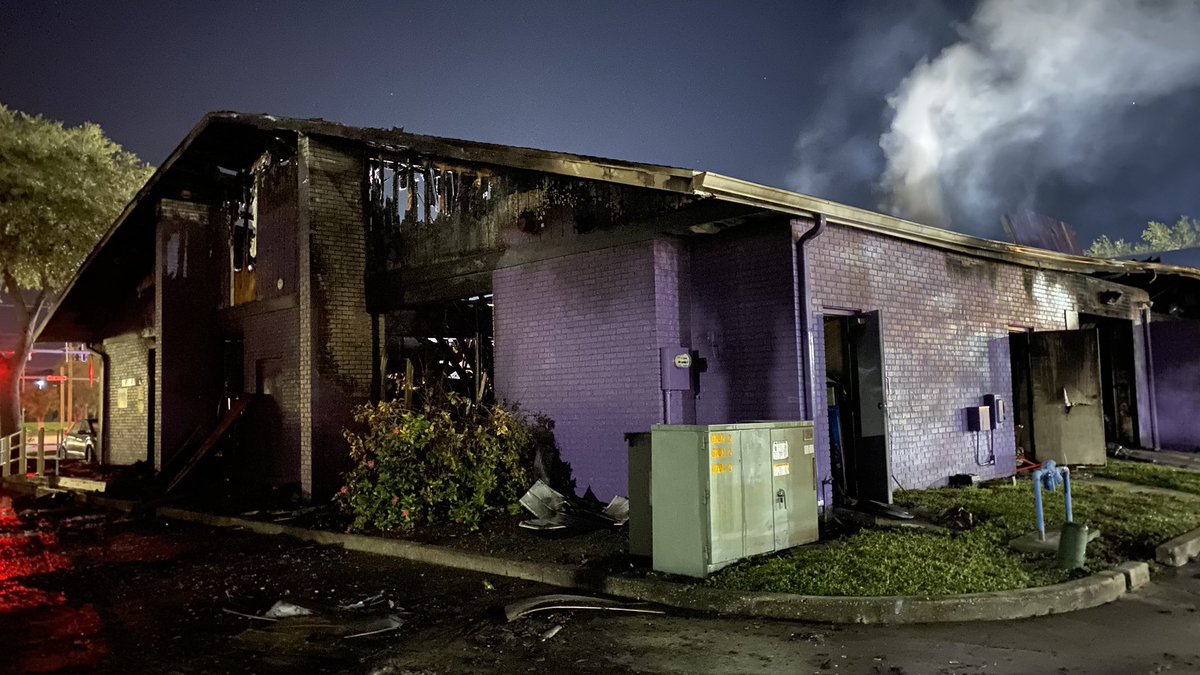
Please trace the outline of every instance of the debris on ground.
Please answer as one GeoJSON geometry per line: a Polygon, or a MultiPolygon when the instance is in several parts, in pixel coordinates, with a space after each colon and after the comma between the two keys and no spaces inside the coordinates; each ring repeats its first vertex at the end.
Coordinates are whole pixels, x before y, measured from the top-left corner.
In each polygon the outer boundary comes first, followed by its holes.
{"type": "Polygon", "coordinates": [[[392,612],[364,616],[362,612],[386,605],[389,610],[393,604],[380,594],[356,602],[338,606],[338,612],[318,612],[303,606],[282,600],[275,603],[261,616],[226,608],[222,611],[234,615],[269,622],[269,626],[248,628],[233,638],[239,646],[278,652],[285,652],[299,648],[336,653],[335,641],[367,637],[395,632],[405,625],[405,620],[392,612]]]}
{"type": "Polygon", "coordinates": [[[535,520],[521,521],[520,526],[528,529],[543,530],[566,529],[566,523],[569,518],[566,498],[561,494],[539,479],[519,500],[522,506],[535,516],[535,520]]]}
{"type": "Polygon", "coordinates": [[[395,615],[388,615],[371,620],[365,624],[359,624],[358,627],[362,631],[352,634],[343,636],[344,639],[349,639],[363,637],[396,631],[404,625],[404,620],[395,615]]]}
{"type": "Polygon", "coordinates": [[[978,519],[975,514],[962,505],[956,505],[946,510],[942,515],[940,519],[946,526],[956,530],[967,530],[975,527],[978,523],[978,519]]]}
{"type": "Polygon", "coordinates": [[[539,478],[519,501],[535,518],[519,523],[520,527],[533,530],[549,531],[569,529],[581,529],[600,526],[618,526],[626,524],[629,517],[629,502],[625,497],[615,497],[605,506],[590,491],[582,498],[564,496],[539,478]]]}
{"type": "Polygon", "coordinates": [[[338,609],[346,611],[365,610],[387,605],[388,609],[393,609],[395,605],[394,601],[385,598],[384,592],[381,592],[377,594],[352,603],[339,605],[338,609]]]}
{"type": "Polygon", "coordinates": [[[805,641],[816,645],[820,645],[826,643],[826,636],[824,633],[810,632],[792,632],[789,637],[789,641],[805,641]]]}
{"type": "Polygon", "coordinates": [[[268,518],[273,522],[287,522],[323,510],[325,506],[309,506],[300,508],[288,509],[254,510],[242,512],[239,516],[249,518],[257,518],[264,517],[268,518]]]}
{"type": "Polygon", "coordinates": [[[336,644],[344,637],[357,632],[327,618],[315,616],[311,617],[294,617],[277,621],[266,627],[255,627],[244,630],[233,638],[235,645],[256,651],[284,653],[296,651],[319,652],[323,651],[333,653],[337,650],[336,644]]]}
{"type": "Polygon", "coordinates": [[[889,518],[908,520],[914,519],[914,514],[906,508],[896,504],[889,504],[874,500],[867,500],[858,502],[859,507],[868,512],[889,518]]]}
{"type": "Polygon", "coordinates": [[[302,616],[309,616],[315,614],[312,610],[283,600],[277,602],[268,609],[264,616],[268,618],[280,619],[284,618],[302,616]]]}
{"type": "Polygon", "coordinates": [[[542,641],[546,641],[553,638],[555,636],[562,630],[563,626],[560,624],[556,624],[549,629],[542,633],[541,638],[542,641]]]}
{"type": "Polygon", "coordinates": [[[567,594],[548,594],[528,598],[511,603],[504,608],[505,617],[510,622],[534,613],[546,611],[573,610],[587,610],[653,614],[663,615],[664,611],[651,608],[647,603],[618,601],[613,599],[567,594]]]}
{"type": "Polygon", "coordinates": [[[624,497],[614,496],[610,502],[601,512],[605,516],[618,525],[625,524],[629,518],[629,500],[624,497]]]}
{"type": "Polygon", "coordinates": [[[222,611],[229,614],[246,618],[267,621],[278,621],[278,619],[271,618],[243,612],[227,608],[223,608],[222,611]]]}

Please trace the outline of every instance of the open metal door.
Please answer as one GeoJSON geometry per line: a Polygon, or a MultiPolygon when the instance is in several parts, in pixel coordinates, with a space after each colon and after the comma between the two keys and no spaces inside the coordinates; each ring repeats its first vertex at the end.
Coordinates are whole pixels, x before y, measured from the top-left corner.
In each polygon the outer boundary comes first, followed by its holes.
{"type": "Polygon", "coordinates": [[[1038,461],[1053,460],[1060,464],[1102,465],[1106,463],[1104,423],[1098,335],[1096,329],[1037,332],[1029,335],[1029,375],[1032,394],[1033,448],[1038,461]]]}
{"type": "Polygon", "coordinates": [[[856,315],[852,329],[855,354],[857,392],[859,405],[856,472],[859,498],[891,503],[890,465],[887,438],[887,407],[882,338],[882,320],[879,310],[856,315]]]}

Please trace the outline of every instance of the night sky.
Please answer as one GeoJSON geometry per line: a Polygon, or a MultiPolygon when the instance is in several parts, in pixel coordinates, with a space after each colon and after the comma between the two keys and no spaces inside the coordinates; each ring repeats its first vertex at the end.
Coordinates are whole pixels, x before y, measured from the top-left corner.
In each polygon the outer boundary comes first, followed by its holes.
{"type": "MultiPolygon", "coordinates": [[[[973,7],[969,2],[597,2],[359,3],[313,2],[65,2],[7,0],[0,9],[0,103],[72,123],[98,122],[119,144],[158,165],[207,110],[234,110],[330,120],[363,126],[400,126],[414,132],[689,167],[803,191],[873,209],[881,205],[878,182],[884,163],[878,142],[891,117],[886,99],[914,66],[956,40],[973,7]]],[[[1087,154],[1087,170],[1047,178],[1036,207],[1073,224],[1085,241],[1102,232],[1135,237],[1147,219],[1200,214],[1200,133],[1194,126],[1200,90],[1192,89],[1127,114],[1119,139],[1108,133],[1090,141],[1114,151],[1087,154]]],[[[994,237],[1001,236],[992,223],[959,228],[994,237]]]]}

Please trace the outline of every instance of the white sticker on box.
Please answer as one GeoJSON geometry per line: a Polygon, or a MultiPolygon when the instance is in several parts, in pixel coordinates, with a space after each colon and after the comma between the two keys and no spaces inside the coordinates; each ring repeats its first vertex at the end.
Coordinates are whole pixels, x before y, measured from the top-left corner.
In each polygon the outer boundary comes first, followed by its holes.
{"type": "Polygon", "coordinates": [[[805,455],[811,455],[815,454],[815,446],[812,444],[806,444],[803,449],[805,455]]]}
{"type": "Polygon", "coordinates": [[[790,464],[786,463],[779,463],[773,465],[773,476],[786,476],[790,474],[790,464]]]}
{"type": "Polygon", "coordinates": [[[783,460],[789,458],[789,447],[787,441],[774,441],[772,445],[772,460],[783,460]]]}

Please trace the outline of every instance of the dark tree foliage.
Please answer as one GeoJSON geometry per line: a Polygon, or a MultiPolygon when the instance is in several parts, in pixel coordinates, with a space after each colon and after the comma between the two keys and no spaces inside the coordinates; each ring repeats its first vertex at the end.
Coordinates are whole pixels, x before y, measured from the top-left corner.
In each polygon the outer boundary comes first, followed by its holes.
{"type": "Polygon", "coordinates": [[[98,125],[88,123],[69,129],[54,121],[16,111],[0,104],[0,301],[16,307],[16,343],[1,346],[0,364],[0,435],[14,432],[20,420],[21,380],[39,325],[55,294],[63,290],[83,260],[124,207],[153,172],[150,167],[106,137],[98,125]]]}

